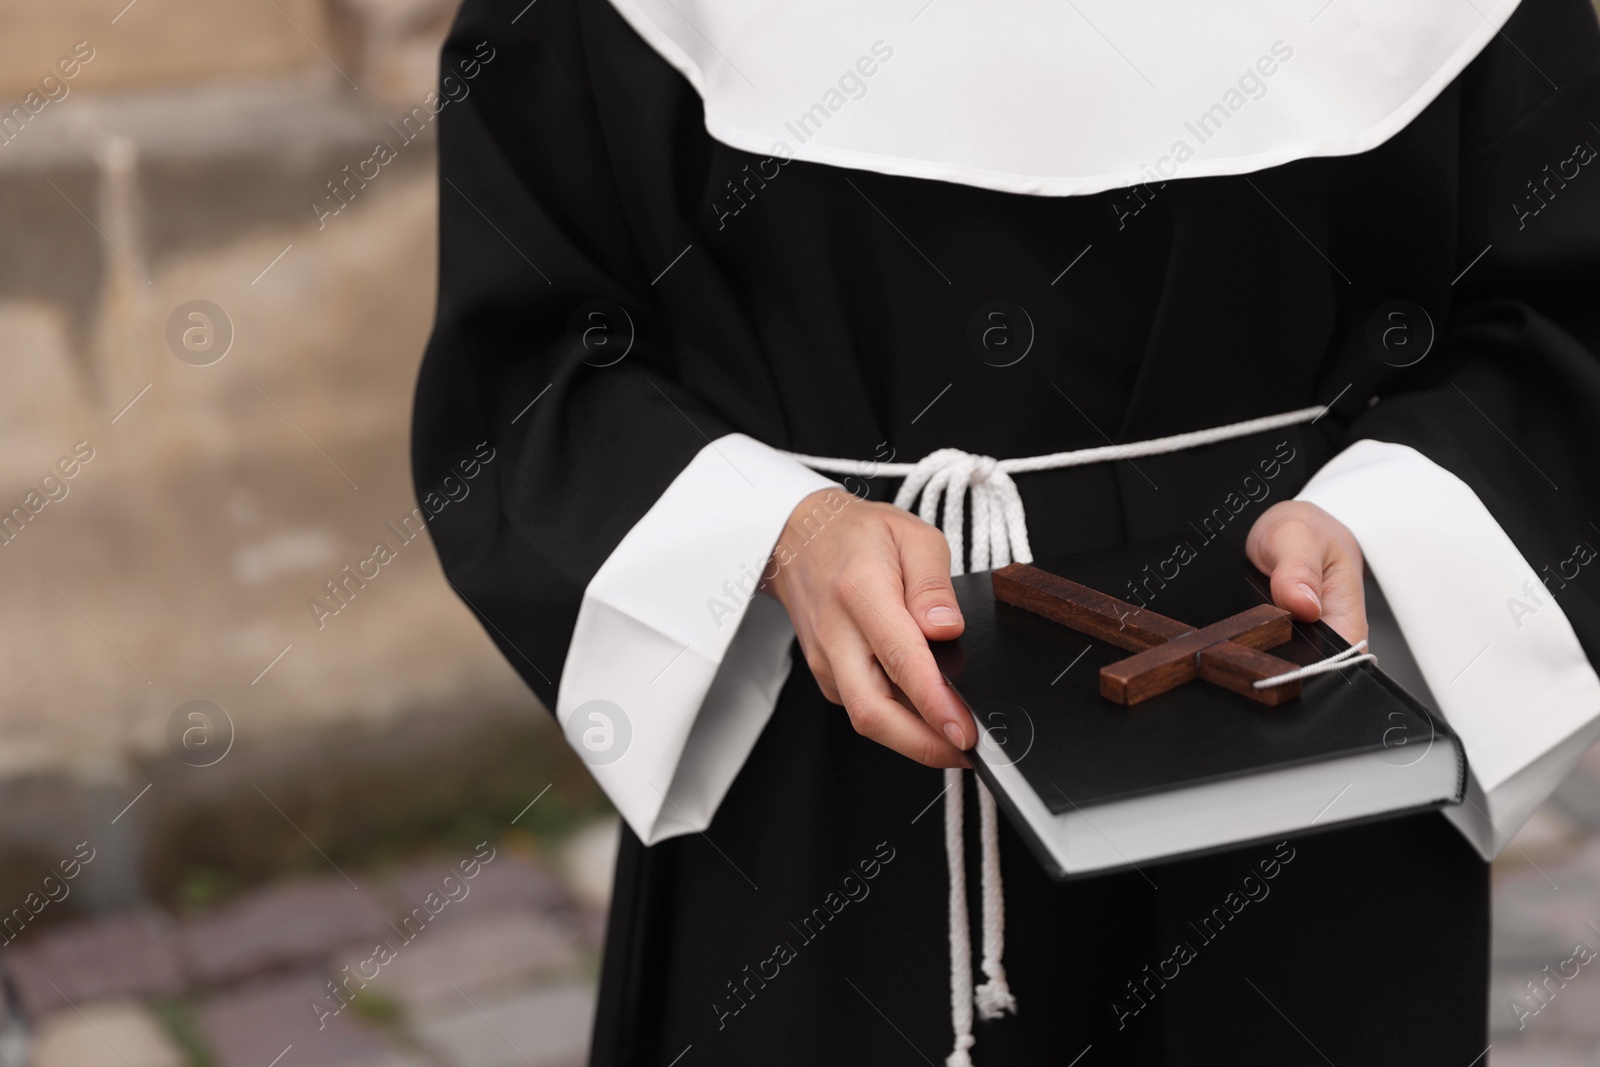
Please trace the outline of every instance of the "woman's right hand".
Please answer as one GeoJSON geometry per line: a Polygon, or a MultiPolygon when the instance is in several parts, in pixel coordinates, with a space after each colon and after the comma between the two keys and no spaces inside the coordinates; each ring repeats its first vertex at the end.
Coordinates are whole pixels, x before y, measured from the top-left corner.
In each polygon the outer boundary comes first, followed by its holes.
{"type": "Polygon", "coordinates": [[[977,731],[968,710],[939,672],[927,640],[959,637],[965,627],[950,581],[950,549],[938,528],[893,505],[860,500],[837,486],[809,494],[793,511],[764,574],[763,589],[777,597],[789,613],[807,663],[826,698],[845,708],[857,732],[921,763],[936,767],[969,766],[961,751],[976,743],[977,731]]]}

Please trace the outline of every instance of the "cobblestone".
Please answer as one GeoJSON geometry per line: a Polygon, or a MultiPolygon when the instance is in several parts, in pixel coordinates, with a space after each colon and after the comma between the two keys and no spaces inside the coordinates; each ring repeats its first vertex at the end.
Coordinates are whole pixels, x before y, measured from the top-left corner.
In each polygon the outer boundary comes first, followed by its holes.
{"type": "Polygon", "coordinates": [[[556,877],[541,864],[499,849],[487,863],[480,863],[475,878],[464,879],[458,864],[478,857],[465,857],[453,863],[443,860],[410,866],[395,880],[394,894],[397,898],[397,913],[403,915],[422,905],[430,893],[444,895],[443,883],[447,876],[455,880],[450,885],[465,885],[467,892],[458,902],[447,904],[429,925],[457,922],[507,910],[560,911],[570,907],[570,898],[556,877]]]}
{"type": "Polygon", "coordinates": [[[184,979],[168,921],[162,916],[143,912],[20,937],[7,958],[7,973],[26,1013],[35,1018],[67,1008],[69,1002],[80,1007],[108,998],[164,996],[183,989],[184,979]]]}
{"type": "Polygon", "coordinates": [[[350,972],[363,976],[378,971],[370,986],[399,1001],[411,1017],[461,1008],[461,993],[475,998],[576,968],[579,958],[570,928],[535,912],[502,912],[470,918],[440,930],[421,929],[407,942],[396,936],[385,941],[397,951],[389,963],[373,962],[373,946],[358,945],[334,957],[330,969],[339,974],[347,965],[350,972]]]}
{"type": "Polygon", "coordinates": [[[594,1010],[594,991],[585,985],[535,991],[495,1001],[474,998],[454,1014],[420,1023],[416,1036],[448,1067],[523,1067],[530,1062],[545,1067],[581,1067],[586,1058],[594,1010]]]}
{"type": "Polygon", "coordinates": [[[307,974],[265,981],[219,996],[206,1005],[200,1019],[220,1067],[267,1067],[292,1048],[292,1067],[409,1067],[415,1063],[379,1034],[357,1022],[348,1010],[321,1018],[313,1005],[333,1003],[321,974],[307,974]]]}
{"type": "Polygon", "coordinates": [[[105,1002],[83,1008],[83,1013],[70,1009],[54,1014],[40,1024],[32,1059],[33,1067],[185,1067],[184,1059],[157,1022],[143,1006],[130,1002],[105,1002]]]}
{"type": "Polygon", "coordinates": [[[224,983],[263,973],[322,960],[332,951],[354,939],[381,938],[389,929],[382,907],[371,889],[358,889],[338,875],[322,879],[295,881],[263,890],[214,913],[183,923],[181,938],[184,955],[194,975],[205,982],[224,983]]]}

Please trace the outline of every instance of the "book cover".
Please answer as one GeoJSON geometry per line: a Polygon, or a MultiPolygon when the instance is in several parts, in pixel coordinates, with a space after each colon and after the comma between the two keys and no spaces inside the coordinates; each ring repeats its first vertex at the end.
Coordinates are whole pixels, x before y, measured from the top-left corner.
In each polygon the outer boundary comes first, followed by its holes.
{"type": "MultiPolygon", "coordinates": [[[[941,669],[974,714],[982,738],[971,754],[975,768],[1051,872],[1062,877],[1244,845],[1272,838],[1460,802],[1465,779],[1465,757],[1449,729],[1370,661],[1305,679],[1300,697],[1271,708],[1199,678],[1131,707],[1100,695],[1099,669],[1132,653],[995,598],[990,571],[953,579],[967,625],[962,638],[933,645],[941,669]]],[[[1037,567],[1197,629],[1270,600],[1266,578],[1221,542],[1177,553],[1172,543],[1163,542],[1034,563],[1037,567]]],[[[1299,666],[1315,663],[1350,646],[1323,623],[1294,623],[1290,640],[1266,651],[1299,666]]]]}

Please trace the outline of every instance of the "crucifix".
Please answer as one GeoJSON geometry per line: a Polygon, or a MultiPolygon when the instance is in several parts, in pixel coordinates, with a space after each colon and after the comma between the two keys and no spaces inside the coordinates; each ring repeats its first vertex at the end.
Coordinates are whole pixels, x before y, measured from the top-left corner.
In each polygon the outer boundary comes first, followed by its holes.
{"type": "Polygon", "coordinates": [[[1275,706],[1301,695],[1301,682],[1297,678],[1274,687],[1256,688],[1251,683],[1296,670],[1298,665],[1260,651],[1288,641],[1293,630],[1289,612],[1267,603],[1198,629],[1025,564],[1013,563],[992,572],[995,598],[1135,653],[1100,669],[1100,694],[1124,705],[1136,704],[1197,678],[1222,686],[1265,705],[1275,706]]]}

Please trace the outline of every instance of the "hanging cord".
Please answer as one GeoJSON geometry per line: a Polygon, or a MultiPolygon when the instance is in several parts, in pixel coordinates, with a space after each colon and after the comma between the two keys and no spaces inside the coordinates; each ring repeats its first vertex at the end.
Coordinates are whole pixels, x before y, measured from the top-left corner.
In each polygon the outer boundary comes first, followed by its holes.
{"type": "Polygon", "coordinates": [[[1002,960],[1004,948],[1004,896],[1000,865],[997,807],[993,796],[980,778],[978,783],[982,852],[982,918],[983,954],[981,969],[989,980],[976,989],[975,1001],[980,1018],[991,1020],[1016,1011],[1016,1000],[1009,988],[1002,960]]]}
{"type": "MultiPolygon", "coordinates": [[[[1033,560],[1023,504],[1011,474],[1057,469],[1164,454],[1315,420],[1332,406],[1316,405],[1272,416],[1145,441],[1096,447],[1034,457],[1000,460],[951,448],[937,450],[916,463],[877,464],[784,452],[789,457],[815,470],[848,475],[873,470],[876,475],[905,477],[893,503],[908,511],[916,504],[920,518],[942,529],[951,547],[951,575],[966,574],[965,509],[969,492],[972,498],[971,570],[980,571],[1033,560]]],[[[945,770],[945,833],[949,881],[949,925],[953,1046],[945,1067],[972,1067],[974,1005],[985,1021],[1017,1010],[1003,967],[1004,909],[995,800],[980,780],[978,787],[982,844],[983,950],[982,969],[988,980],[974,992],[964,850],[964,778],[961,769],[945,770]]],[[[1370,655],[1353,660],[1329,661],[1254,684],[1260,688],[1374,658],[1370,655]]]]}
{"type": "Polygon", "coordinates": [[[946,1060],[946,1067],[972,1067],[974,1005],[980,1017],[988,1021],[1016,1011],[1016,1001],[1008,986],[1002,961],[1004,946],[1004,905],[998,841],[998,820],[995,799],[979,779],[978,784],[982,854],[982,900],[983,972],[989,980],[974,991],[969,911],[966,887],[964,809],[965,776],[960,768],[945,769],[945,837],[949,883],[950,980],[953,1048],[946,1060]]]}
{"type": "Polygon", "coordinates": [[[1252,682],[1252,686],[1258,689],[1277,686],[1291,681],[1342,669],[1363,662],[1376,662],[1377,656],[1371,653],[1359,654],[1369,643],[1364,639],[1359,643],[1316,663],[1264,679],[1252,682]]]}
{"type": "Polygon", "coordinates": [[[975,1042],[972,1032],[974,1007],[964,848],[964,775],[960,768],[945,769],[945,839],[949,872],[949,924],[951,1011],[955,1045],[946,1060],[946,1067],[973,1067],[969,1051],[975,1042]]]}

